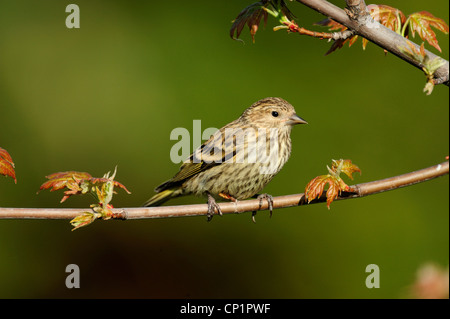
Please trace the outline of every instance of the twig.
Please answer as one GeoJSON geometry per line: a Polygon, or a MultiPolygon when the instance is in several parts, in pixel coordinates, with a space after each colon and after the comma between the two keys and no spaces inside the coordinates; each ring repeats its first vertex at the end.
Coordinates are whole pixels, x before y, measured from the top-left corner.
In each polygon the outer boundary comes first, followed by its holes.
{"type": "MultiPolygon", "coordinates": [[[[347,8],[344,10],[325,0],[296,0],[299,2],[345,26],[359,35],[374,43],[389,52],[395,55],[419,69],[423,70],[424,65],[406,54],[400,48],[408,48],[408,42],[412,42],[386,27],[373,20],[367,12],[365,4],[363,0],[346,0],[347,8]]],[[[434,84],[444,84],[449,86],[449,62],[443,59],[446,63],[439,68],[434,73],[434,84]]],[[[439,56],[427,50],[425,51],[431,61],[439,56]]],[[[419,50],[419,46],[413,43],[414,46],[419,50]]]]}
{"type": "MultiPolygon", "coordinates": [[[[305,35],[317,38],[323,39],[344,40],[354,35],[355,32],[352,30],[346,30],[339,32],[334,32],[330,33],[326,32],[318,32],[306,29],[302,27],[300,27],[293,21],[287,21],[289,22],[284,22],[284,25],[288,28],[289,32],[297,33],[301,35],[305,35]]],[[[274,30],[276,29],[275,27],[274,30]]]]}
{"type": "MultiPolygon", "coordinates": [[[[445,175],[449,173],[449,161],[413,172],[381,180],[350,186],[351,192],[342,193],[336,200],[339,200],[362,197],[419,183],[445,175]]],[[[164,218],[195,216],[207,215],[207,204],[197,204],[194,205],[164,206],[160,207],[118,208],[111,210],[116,214],[116,218],[125,219],[164,218]]],[[[19,208],[0,208],[0,219],[72,219],[81,214],[82,209],[19,208]]],[[[256,211],[268,209],[268,204],[265,200],[261,207],[260,202],[257,198],[256,200],[250,200],[240,201],[236,203],[232,202],[220,203],[220,207],[223,214],[239,213],[256,211]]],[[[284,208],[296,206],[307,205],[303,193],[297,194],[273,197],[273,208],[284,208]]],[[[323,194],[321,197],[309,203],[310,204],[325,202],[326,198],[323,194]]]]}

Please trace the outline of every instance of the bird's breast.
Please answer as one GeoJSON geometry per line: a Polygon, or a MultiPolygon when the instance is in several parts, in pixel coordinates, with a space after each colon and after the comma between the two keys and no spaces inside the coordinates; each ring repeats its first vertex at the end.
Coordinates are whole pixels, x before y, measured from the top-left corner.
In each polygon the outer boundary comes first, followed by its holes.
{"type": "MultiPolygon", "coordinates": [[[[273,138],[268,141],[260,141],[253,145],[247,145],[245,154],[235,154],[243,156],[234,156],[233,160],[229,160],[219,164],[204,171],[186,181],[184,187],[187,192],[202,195],[209,193],[213,195],[217,195],[221,193],[227,194],[237,199],[245,199],[250,197],[261,191],[282,168],[289,158],[291,150],[291,141],[288,133],[286,134],[279,134],[277,138],[273,138]]],[[[238,150],[243,151],[239,147],[238,150]]]]}

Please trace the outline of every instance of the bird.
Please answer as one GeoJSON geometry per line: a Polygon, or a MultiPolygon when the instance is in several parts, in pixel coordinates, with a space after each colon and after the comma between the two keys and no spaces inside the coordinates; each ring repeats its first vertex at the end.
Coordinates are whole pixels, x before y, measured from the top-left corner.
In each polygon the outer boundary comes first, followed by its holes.
{"type": "MultiPolygon", "coordinates": [[[[171,198],[187,195],[206,196],[208,200],[207,220],[210,221],[215,213],[222,215],[221,209],[215,200],[220,198],[235,201],[251,198],[259,198],[261,207],[263,199],[268,200],[268,208],[272,214],[273,198],[270,194],[258,194],[282,168],[290,157],[291,149],[291,129],[296,124],[309,124],[296,114],[294,107],[284,99],[277,97],[267,97],[254,103],[244,111],[240,117],[218,130],[205,142],[196,149],[182,164],[178,172],[174,177],[155,188],[156,194],[147,201],[143,206],[159,206],[171,198]]],[[[254,221],[255,211],[251,217],[254,221]]]]}

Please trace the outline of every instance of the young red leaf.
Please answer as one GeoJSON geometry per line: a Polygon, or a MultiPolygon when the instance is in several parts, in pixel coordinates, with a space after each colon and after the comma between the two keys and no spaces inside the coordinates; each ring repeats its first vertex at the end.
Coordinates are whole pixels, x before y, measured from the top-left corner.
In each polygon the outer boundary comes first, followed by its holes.
{"type": "Polygon", "coordinates": [[[230,35],[232,39],[237,40],[246,24],[250,31],[253,42],[256,41],[254,37],[259,27],[262,18],[264,20],[264,24],[266,24],[269,13],[280,20],[291,20],[295,18],[293,14],[289,10],[283,0],[262,0],[248,6],[241,11],[233,22],[232,26],[230,30],[230,35]]]}
{"type": "Polygon", "coordinates": [[[336,199],[342,190],[343,191],[348,190],[348,186],[339,177],[328,174],[329,175],[322,175],[315,178],[309,182],[305,189],[305,196],[308,201],[308,203],[322,195],[324,189],[327,184],[329,185],[328,189],[326,193],[327,201],[327,206],[329,210],[332,201],[336,199]]]}
{"type": "Polygon", "coordinates": [[[358,38],[358,35],[353,35],[353,36],[347,39],[349,43],[349,47],[350,47],[355,43],[358,38]]]}
{"type": "Polygon", "coordinates": [[[348,189],[348,185],[343,182],[342,179],[333,177],[335,178],[329,180],[334,182],[330,183],[329,181],[329,187],[326,193],[327,201],[327,208],[330,209],[330,206],[332,202],[336,199],[341,192],[342,191],[347,191],[348,189]]]}
{"type": "Polygon", "coordinates": [[[372,4],[367,6],[368,10],[372,17],[375,21],[398,33],[400,33],[402,26],[406,21],[406,17],[399,9],[395,8],[385,5],[378,5],[372,4]]]}
{"type": "Polygon", "coordinates": [[[51,191],[59,190],[65,187],[71,190],[80,190],[79,185],[81,181],[92,178],[91,174],[84,172],[69,171],[65,172],[59,172],[51,174],[45,177],[49,180],[40,186],[40,190],[47,189],[51,191]]]}
{"type": "MultiPolygon", "coordinates": [[[[105,183],[112,180],[107,179],[109,178],[101,177],[103,178],[92,178],[88,181],[92,184],[105,183]]],[[[131,194],[131,193],[124,185],[117,181],[113,180],[112,181],[114,187],[118,187],[123,189],[124,190],[129,194],[131,194]]]]}
{"type": "Polygon", "coordinates": [[[231,38],[237,40],[246,24],[247,24],[250,30],[253,41],[254,41],[254,35],[256,34],[261,18],[264,18],[264,22],[267,23],[267,17],[268,13],[263,9],[265,4],[261,0],[248,6],[241,11],[233,22],[232,26],[230,30],[230,34],[231,38]]]}
{"type": "Polygon", "coordinates": [[[94,178],[89,173],[83,172],[70,171],[66,172],[60,172],[49,175],[45,177],[49,180],[40,186],[40,190],[46,189],[50,189],[50,191],[61,190],[59,189],[67,188],[61,201],[63,202],[72,195],[84,194],[90,191],[93,195],[95,195],[101,204],[107,205],[112,198],[113,190],[114,186],[124,189],[129,195],[130,192],[124,185],[114,180],[115,172],[110,178],[108,174],[101,178],[94,178]]]}
{"type": "Polygon", "coordinates": [[[340,178],[340,174],[343,173],[353,179],[352,174],[355,172],[361,172],[357,165],[352,164],[351,160],[333,160],[332,168],[328,168],[330,174],[324,175],[319,176],[311,180],[307,185],[305,189],[305,198],[307,199],[308,203],[315,199],[320,197],[322,194],[326,185],[328,184],[328,189],[326,193],[327,201],[327,206],[329,210],[331,204],[339,195],[343,191],[349,191],[350,189],[348,185],[340,178]]]}
{"type": "Polygon", "coordinates": [[[355,172],[359,172],[361,175],[361,171],[358,166],[354,165],[351,160],[347,159],[349,160],[341,160],[337,161],[333,160],[333,162],[331,170],[339,175],[342,173],[346,174],[349,178],[353,180],[353,176],[351,175],[355,172]]]}
{"type": "Polygon", "coordinates": [[[431,45],[441,52],[441,48],[439,47],[437,39],[435,34],[431,27],[433,27],[447,34],[449,32],[449,28],[443,19],[438,18],[426,11],[423,11],[414,13],[409,16],[410,29],[414,38],[416,31],[421,39],[427,41],[431,45]]]}
{"type": "Polygon", "coordinates": [[[1,157],[6,161],[10,163],[13,163],[13,161],[9,153],[4,149],[0,147],[0,157],[1,157]]]}
{"type": "Polygon", "coordinates": [[[17,181],[14,168],[15,166],[13,161],[9,153],[4,149],[0,147],[0,175],[9,176],[13,178],[17,185],[17,181]]]}
{"type": "Polygon", "coordinates": [[[93,212],[86,212],[74,218],[70,223],[74,226],[74,230],[90,224],[98,218],[105,219],[103,220],[114,218],[123,218],[122,214],[113,213],[111,210],[113,207],[110,203],[115,192],[114,189],[115,186],[123,189],[130,195],[130,192],[124,185],[114,180],[116,169],[111,176],[109,172],[101,178],[94,178],[89,173],[72,171],[53,173],[45,177],[49,180],[41,185],[40,190],[47,189],[51,191],[59,190],[64,188],[68,189],[64,192],[64,196],[60,202],[63,202],[72,195],[85,194],[89,192],[97,198],[98,203],[91,205],[93,212]]]}
{"type": "Polygon", "coordinates": [[[363,50],[365,50],[368,42],[369,42],[366,38],[362,38],[362,42],[363,50]]]}
{"type": "Polygon", "coordinates": [[[62,198],[61,203],[63,202],[72,195],[84,193],[88,191],[85,187],[81,187],[83,182],[92,178],[91,174],[84,172],[69,171],[65,172],[59,172],[51,174],[45,177],[49,180],[40,186],[40,190],[46,189],[50,189],[50,191],[61,190],[59,189],[67,188],[68,190],[64,192],[65,196],[62,198]]]}

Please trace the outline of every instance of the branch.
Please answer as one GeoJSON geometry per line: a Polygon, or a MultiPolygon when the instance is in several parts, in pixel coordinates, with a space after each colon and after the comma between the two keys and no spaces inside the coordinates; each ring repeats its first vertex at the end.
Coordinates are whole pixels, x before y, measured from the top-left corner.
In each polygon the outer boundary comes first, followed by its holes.
{"type": "MultiPolygon", "coordinates": [[[[423,69],[424,65],[406,54],[399,48],[408,48],[408,42],[413,44],[418,51],[421,47],[410,41],[399,34],[374,21],[368,13],[366,6],[363,0],[347,0],[347,8],[344,10],[325,0],[296,0],[299,2],[345,26],[359,35],[363,37],[421,70],[423,69]]],[[[444,59],[445,63],[434,72],[434,84],[444,84],[449,86],[449,62],[444,59]]],[[[431,61],[439,56],[427,50],[425,51],[431,61]]]]}
{"type": "MultiPolygon", "coordinates": [[[[362,197],[420,183],[432,179],[445,175],[449,173],[449,161],[413,172],[381,180],[350,186],[351,192],[342,193],[336,200],[341,200],[362,197]]],[[[207,215],[208,208],[206,204],[167,206],[158,207],[120,208],[112,209],[117,219],[165,218],[195,216],[207,215]]],[[[0,208],[0,219],[72,219],[80,215],[82,209],[75,209],[25,208],[0,208]]],[[[246,200],[235,203],[229,202],[219,204],[223,214],[250,212],[268,209],[268,203],[264,202],[261,207],[258,200],[246,200]]],[[[319,198],[313,201],[308,204],[303,194],[298,194],[273,197],[273,208],[284,208],[326,202],[326,198],[324,194],[319,198]]]]}

